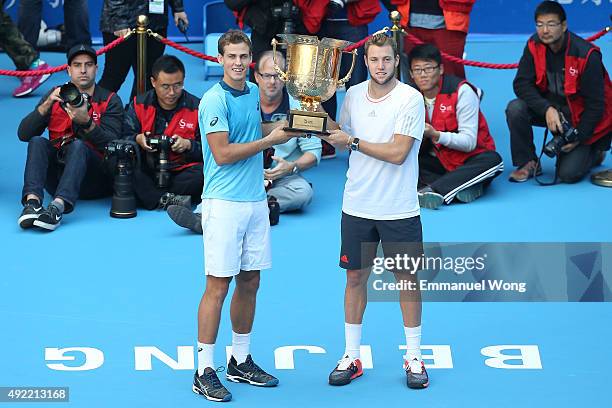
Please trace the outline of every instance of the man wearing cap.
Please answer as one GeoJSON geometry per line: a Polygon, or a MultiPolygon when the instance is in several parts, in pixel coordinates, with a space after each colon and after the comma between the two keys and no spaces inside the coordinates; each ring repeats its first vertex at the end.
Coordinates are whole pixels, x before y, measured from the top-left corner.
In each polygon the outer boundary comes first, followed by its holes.
{"type": "Polygon", "coordinates": [[[21,201],[24,207],[17,223],[24,229],[36,227],[52,232],[60,225],[63,214],[73,210],[78,198],[97,198],[111,194],[111,182],[103,167],[103,155],[105,143],[120,137],[124,111],[121,100],[116,94],[96,85],[97,59],[95,50],[87,45],[76,45],[68,51],[67,58],[70,81],[82,95],[83,104],[69,103],[59,86],[51,90],[40,100],[35,109],[22,120],[18,129],[18,136],[21,141],[28,142],[28,147],[21,201]],[[43,206],[43,187],[53,197],[46,210],[43,206]],[[48,138],[40,136],[48,128],[48,138]]]}

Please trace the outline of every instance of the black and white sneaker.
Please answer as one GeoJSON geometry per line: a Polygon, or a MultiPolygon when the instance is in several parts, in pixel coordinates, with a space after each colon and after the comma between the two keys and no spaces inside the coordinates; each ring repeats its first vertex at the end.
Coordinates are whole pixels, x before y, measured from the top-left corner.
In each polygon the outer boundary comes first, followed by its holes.
{"type": "Polygon", "coordinates": [[[180,195],[168,192],[160,197],[158,208],[160,209],[167,210],[168,207],[172,205],[179,205],[191,209],[191,196],[187,195],[180,195]]]}
{"type": "Polygon", "coordinates": [[[195,370],[192,389],[194,393],[204,396],[208,400],[219,402],[227,402],[231,400],[232,395],[221,383],[217,375],[217,371],[223,371],[223,367],[221,367],[216,371],[209,367],[206,367],[204,371],[203,375],[199,377],[197,369],[195,370]]]}
{"type": "Polygon", "coordinates": [[[169,205],[167,208],[167,212],[170,218],[178,225],[200,235],[203,234],[202,221],[202,217],[201,213],[196,213],[192,212],[190,208],[185,207],[181,205],[169,205]]]}
{"type": "Polygon", "coordinates": [[[266,387],[273,387],[279,384],[278,379],[267,373],[256,364],[253,362],[250,353],[244,363],[238,364],[233,355],[230,359],[226,375],[227,379],[233,382],[242,382],[257,386],[266,387]]]}
{"type": "Polygon", "coordinates": [[[54,231],[60,224],[62,219],[62,213],[54,204],[49,204],[48,209],[43,210],[37,219],[33,223],[34,226],[50,231],[54,231]]]}
{"type": "Polygon", "coordinates": [[[24,229],[30,228],[34,225],[34,221],[38,219],[43,210],[42,206],[38,200],[30,199],[25,203],[24,208],[18,220],[19,226],[24,229]]]}
{"type": "Polygon", "coordinates": [[[423,361],[416,358],[414,358],[410,361],[404,360],[404,368],[406,375],[407,387],[414,389],[422,389],[428,387],[429,383],[428,375],[423,361]]]}

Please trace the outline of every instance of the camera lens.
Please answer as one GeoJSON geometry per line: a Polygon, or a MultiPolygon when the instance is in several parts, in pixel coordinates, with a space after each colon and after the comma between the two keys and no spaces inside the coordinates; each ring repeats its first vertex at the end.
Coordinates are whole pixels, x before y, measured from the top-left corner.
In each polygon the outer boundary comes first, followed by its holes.
{"type": "Polygon", "coordinates": [[[83,96],[76,86],[72,83],[69,82],[61,86],[60,91],[60,97],[65,103],[69,104],[74,107],[79,107],[83,104],[84,100],[83,96]]]}

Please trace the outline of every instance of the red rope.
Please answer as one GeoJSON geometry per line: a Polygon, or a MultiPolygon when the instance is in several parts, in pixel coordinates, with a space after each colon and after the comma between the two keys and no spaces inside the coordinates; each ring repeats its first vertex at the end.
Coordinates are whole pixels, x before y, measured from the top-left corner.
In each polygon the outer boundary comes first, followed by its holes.
{"type": "MultiPolygon", "coordinates": [[[[465,60],[441,51],[442,57],[447,60],[453,62],[468,66],[481,67],[479,68],[502,69],[514,69],[518,68],[518,63],[503,64],[482,62],[469,60],[465,60]]],[[[597,40],[610,31],[610,27],[606,27],[606,28],[602,30],[594,35],[586,39],[587,41],[591,42],[597,40]]],[[[420,39],[412,34],[408,33],[404,33],[408,38],[416,44],[423,44],[424,42],[420,39]]]]}
{"type": "MultiPolygon", "coordinates": [[[[167,45],[174,48],[193,56],[198,58],[218,63],[218,58],[210,56],[205,54],[191,49],[181,45],[168,39],[158,35],[154,36],[154,38],[167,45]]],[[[249,68],[254,68],[255,63],[251,63],[249,68]]]]}
{"type": "MultiPolygon", "coordinates": [[[[33,76],[33,70],[0,70],[0,75],[10,76],[17,77],[24,77],[33,76]]],[[[47,74],[51,74],[66,70],[68,66],[66,63],[62,65],[44,70],[35,70],[36,75],[35,76],[39,76],[47,74]]],[[[99,55],[103,54],[122,43],[126,38],[124,37],[120,37],[115,40],[104,47],[95,52],[99,55]]]]}

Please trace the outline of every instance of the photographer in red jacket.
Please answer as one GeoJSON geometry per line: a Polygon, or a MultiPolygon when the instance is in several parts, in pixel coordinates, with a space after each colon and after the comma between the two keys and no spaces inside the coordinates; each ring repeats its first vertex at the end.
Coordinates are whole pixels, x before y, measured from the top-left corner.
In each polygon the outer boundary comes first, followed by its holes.
{"type": "Polygon", "coordinates": [[[536,34],[530,38],[524,50],[514,82],[514,90],[518,98],[508,104],[506,115],[510,132],[512,160],[517,169],[510,175],[510,181],[523,182],[538,174],[536,149],[534,145],[532,125],[547,127],[553,135],[552,144],[547,144],[544,153],[557,159],[556,175],[562,181],[568,183],[577,182],[589,173],[590,169],[603,161],[605,151],[609,149],[612,132],[612,85],[603,64],[601,50],[568,30],[565,11],[560,4],[552,1],[544,1],[535,9],[536,34]]]}
{"type": "Polygon", "coordinates": [[[203,183],[203,163],[200,132],[198,122],[198,111],[199,99],[184,90],[185,69],[183,63],[176,56],[163,55],[153,64],[151,82],[153,89],[135,97],[128,108],[125,119],[124,130],[124,138],[135,141],[141,148],[141,167],[134,170],[134,191],[141,205],[147,210],[165,209],[170,205],[181,205],[191,208],[191,199],[199,200],[202,193],[203,183]]]}

